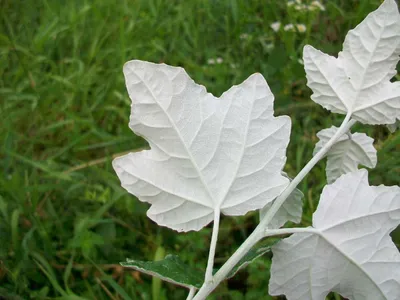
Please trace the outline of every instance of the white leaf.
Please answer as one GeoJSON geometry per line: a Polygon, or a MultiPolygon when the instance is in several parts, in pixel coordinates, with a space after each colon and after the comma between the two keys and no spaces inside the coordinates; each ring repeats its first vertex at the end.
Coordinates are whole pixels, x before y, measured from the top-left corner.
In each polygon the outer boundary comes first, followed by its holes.
{"type": "Polygon", "coordinates": [[[305,46],[303,57],[308,82],[307,84],[314,92],[311,98],[325,108],[334,112],[345,114],[351,113],[353,118],[363,123],[370,124],[391,124],[400,118],[400,82],[391,83],[390,79],[396,74],[396,65],[399,60],[400,50],[400,16],[395,0],[385,0],[383,4],[375,11],[368,15],[365,20],[347,34],[342,51],[337,58],[328,55],[310,46],[305,46]]]}
{"type": "MultiPolygon", "coordinates": [[[[300,223],[302,216],[302,208],[303,204],[302,199],[304,196],[300,190],[296,188],[289,196],[283,204],[276,213],[268,225],[268,229],[276,229],[281,227],[288,221],[296,223],[300,223]]],[[[272,206],[273,202],[266,204],[266,206],[260,210],[260,221],[272,206]]],[[[281,172],[286,178],[290,179],[285,172],[281,172]]]]}
{"type": "MultiPolygon", "coordinates": [[[[339,139],[331,148],[327,154],[327,164],[326,171],[328,183],[332,183],[343,174],[358,170],[359,163],[370,168],[375,168],[377,161],[377,152],[373,145],[373,139],[369,137],[364,133],[356,133],[352,134],[350,133],[342,135],[339,139]]],[[[314,151],[314,155],[324,147],[324,146],[336,132],[339,129],[333,125],[331,128],[325,129],[317,133],[317,137],[321,140],[316,145],[314,151]]]]}
{"type": "Polygon", "coordinates": [[[180,231],[199,230],[213,220],[215,211],[219,211],[226,215],[242,215],[251,210],[260,209],[279,195],[288,184],[288,180],[280,174],[286,160],[286,148],[289,141],[291,119],[287,116],[273,117],[273,96],[262,74],[254,74],[241,84],[233,87],[223,94],[220,99],[206,92],[204,87],[196,84],[182,68],[139,61],[130,61],[124,67],[127,88],[132,102],[132,111],[130,119],[130,127],[135,133],[144,137],[149,143],[151,150],[128,154],[114,160],[113,165],[125,189],[143,201],[153,204],[146,214],[158,224],[180,231]]]}
{"type": "Polygon", "coordinates": [[[351,300],[400,300],[400,255],[389,234],[400,222],[400,188],[396,186],[389,187],[383,186],[369,186],[367,170],[360,170],[342,176],[334,183],[325,187],[322,193],[318,208],[313,216],[313,226],[316,233],[297,233],[281,241],[273,249],[273,256],[269,289],[271,295],[285,294],[288,300],[324,300],[330,291],[336,292],[351,300]]]}

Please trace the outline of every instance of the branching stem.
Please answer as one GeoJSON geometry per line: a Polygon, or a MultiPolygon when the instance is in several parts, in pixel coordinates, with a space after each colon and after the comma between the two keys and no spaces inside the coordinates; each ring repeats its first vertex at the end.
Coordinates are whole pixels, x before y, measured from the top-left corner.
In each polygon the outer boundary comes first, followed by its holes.
{"type": "Polygon", "coordinates": [[[186,300],[192,300],[195,294],[196,289],[195,287],[191,287],[189,291],[188,298],[187,296],[186,300]]]}
{"type": "MultiPolygon", "coordinates": [[[[336,141],[352,127],[357,122],[351,119],[351,113],[348,113],[338,130],[324,146],[304,167],[275,201],[260,223],[252,233],[217,272],[213,277],[207,277],[210,276],[206,274],[206,279],[212,278],[210,280],[206,280],[201,288],[193,299],[196,300],[203,300],[216,288],[221,281],[225,279],[228,274],[231,270],[250,249],[262,238],[270,235],[271,230],[266,230],[267,226],[288,197],[297,186],[311,170],[325,155],[336,141]]],[[[209,262],[209,265],[213,245],[211,243],[209,262]]],[[[213,263],[214,252],[211,259],[213,263]]],[[[292,231],[286,233],[293,233],[293,227],[292,231]]],[[[215,253],[215,244],[213,250],[215,253]]],[[[212,240],[214,239],[214,231],[212,240]]]]}
{"type": "Polygon", "coordinates": [[[275,200],[273,204],[264,217],[260,222],[259,227],[265,228],[270,222],[275,215],[278,210],[293,191],[297,186],[311,170],[325,155],[341,136],[347,132],[357,121],[350,120],[351,115],[349,112],[346,116],[340,127],[328,142],[324,146],[320,151],[313,156],[313,157],[291,182],[288,186],[279,197],[275,200]]]}

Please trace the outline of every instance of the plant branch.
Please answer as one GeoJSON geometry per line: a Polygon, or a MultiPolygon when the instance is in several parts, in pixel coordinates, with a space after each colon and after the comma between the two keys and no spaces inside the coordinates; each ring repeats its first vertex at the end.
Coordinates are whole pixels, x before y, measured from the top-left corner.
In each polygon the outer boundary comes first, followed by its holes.
{"type": "Polygon", "coordinates": [[[196,288],[192,286],[193,287],[190,287],[189,293],[187,299],[185,300],[192,300],[195,294],[196,288]]]}
{"type": "Polygon", "coordinates": [[[265,228],[270,222],[284,202],[297,186],[311,170],[325,155],[341,136],[347,132],[356,122],[355,120],[350,120],[351,116],[351,113],[348,113],[339,128],[329,141],[325,144],[323,148],[313,156],[313,157],[303,168],[298,174],[290,183],[280,196],[275,200],[273,204],[259,224],[258,227],[262,227],[265,228]]]}
{"type": "Polygon", "coordinates": [[[221,210],[217,209],[214,212],[214,219],[213,228],[210,246],[208,261],[205,276],[205,282],[211,282],[213,279],[213,270],[215,254],[217,241],[218,239],[219,226],[220,216],[220,211],[221,210]]]}
{"type": "Polygon", "coordinates": [[[324,146],[304,167],[275,201],[267,213],[256,228],[250,235],[218,271],[214,276],[212,282],[205,281],[203,285],[193,300],[201,300],[206,298],[218,285],[221,281],[225,279],[228,274],[231,270],[250,249],[261,239],[265,236],[265,229],[287,198],[302,180],[310,171],[325,155],[341,136],[349,130],[357,121],[351,120],[351,113],[348,113],[336,133],[324,146]]]}

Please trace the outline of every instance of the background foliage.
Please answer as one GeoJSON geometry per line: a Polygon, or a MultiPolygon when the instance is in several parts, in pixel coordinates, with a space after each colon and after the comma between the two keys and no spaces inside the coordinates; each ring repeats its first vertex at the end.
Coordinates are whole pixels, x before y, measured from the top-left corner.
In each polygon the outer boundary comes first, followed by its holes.
{"type": "MultiPolygon", "coordinates": [[[[110,163],[113,155],[146,147],[146,143],[131,132],[127,126],[130,108],[130,101],[125,90],[121,66],[131,58],[183,66],[195,81],[205,85],[211,93],[219,95],[233,84],[237,84],[256,71],[266,77],[276,97],[275,106],[276,115],[288,114],[293,123],[286,170],[293,177],[311,157],[316,140],[315,133],[321,129],[339,124],[341,117],[332,115],[310,100],[301,59],[303,45],[310,44],[333,55],[340,50],[345,34],[380,4],[378,0],[333,0],[324,2],[325,11],[297,9],[284,1],[264,0],[199,0],[195,1],[161,0],[0,0],[0,269],[0,299],[185,299],[188,292],[134,271],[120,267],[118,263],[127,257],[146,260],[160,259],[168,253],[179,254],[185,262],[200,269],[205,269],[210,233],[209,227],[201,231],[182,234],[158,227],[145,217],[148,205],[136,200],[122,189],[110,163]],[[289,23],[306,25],[306,32],[283,30],[289,23]],[[283,24],[277,33],[269,25],[278,21],[283,24]]],[[[270,257],[266,255],[217,289],[210,299],[278,299],[267,296],[270,257]]],[[[394,185],[400,182],[399,133],[392,134],[384,127],[370,127],[357,125],[355,129],[371,134],[378,150],[378,166],[370,174],[372,184],[394,185]]],[[[239,218],[223,218],[216,261],[219,266],[245,238],[258,222],[257,212],[239,218]]],[[[305,193],[303,226],[309,225],[322,188],[326,182],[323,162],[298,186],[305,193]]],[[[330,294],[331,299],[341,299],[330,294]]]]}

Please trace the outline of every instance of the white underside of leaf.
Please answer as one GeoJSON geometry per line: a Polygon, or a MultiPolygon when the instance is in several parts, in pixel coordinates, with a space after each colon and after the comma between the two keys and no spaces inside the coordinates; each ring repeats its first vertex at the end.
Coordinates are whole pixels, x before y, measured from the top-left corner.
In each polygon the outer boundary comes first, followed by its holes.
{"type": "MultiPolygon", "coordinates": [[[[277,229],[281,227],[288,221],[296,223],[301,223],[302,213],[303,202],[302,200],[304,196],[300,190],[296,188],[289,196],[283,204],[276,213],[270,222],[267,227],[270,229],[277,229]]],[[[260,210],[260,221],[272,206],[273,202],[266,204],[266,206],[260,210]]],[[[285,177],[289,178],[286,173],[282,172],[285,177]]]]}
{"type": "MultiPolygon", "coordinates": [[[[357,170],[359,163],[370,168],[375,168],[377,161],[377,152],[373,145],[373,139],[369,137],[364,133],[355,133],[353,134],[349,133],[340,137],[338,141],[333,145],[327,154],[327,164],[326,171],[328,183],[332,183],[342,175],[357,170]]],[[[324,146],[333,136],[337,132],[338,128],[334,126],[330,127],[332,128],[324,129],[317,133],[317,137],[321,140],[316,145],[314,151],[314,155],[324,147],[324,146]]]]}
{"type": "Polygon", "coordinates": [[[400,187],[369,186],[367,178],[368,174],[364,169],[341,176],[334,184],[324,187],[318,208],[313,217],[313,224],[316,234],[298,233],[288,238],[283,240],[273,247],[273,258],[271,271],[270,290],[271,295],[285,294],[288,300],[324,300],[329,291],[334,291],[351,300],[395,300],[400,299],[400,254],[390,237],[389,233],[397,227],[400,222],[400,187]]]}
{"type": "Polygon", "coordinates": [[[113,165],[121,181],[122,186],[141,200],[152,204],[147,215],[160,225],[166,226],[179,231],[198,230],[208,224],[214,217],[214,211],[220,211],[227,215],[243,215],[249,211],[261,208],[280,194],[289,182],[280,174],[286,160],[286,148],[289,141],[290,129],[290,117],[273,117],[273,96],[262,74],[254,74],[239,86],[234,86],[219,98],[207,93],[204,87],[194,83],[182,68],[139,61],[132,61],[125,64],[124,71],[128,91],[132,102],[132,111],[130,119],[130,127],[135,133],[144,137],[149,143],[151,150],[125,155],[114,160],[113,165]]]}
{"type": "Polygon", "coordinates": [[[390,79],[396,74],[396,68],[400,53],[400,16],[395,0],[386,0],[376,11],[368,15],[366,19],[353,30],[349,31],[344,43],[343,50],[337,58],[323,53],[310,46],[305,46],[303,58],[308,81],[307,85],[313,90],[312,99],[327,109],[335,112],[344,114],[351,113],[353,118],[363,123],[370,124],[391,124],[400,118],[400,82],[391,83],[390,79]]]}

